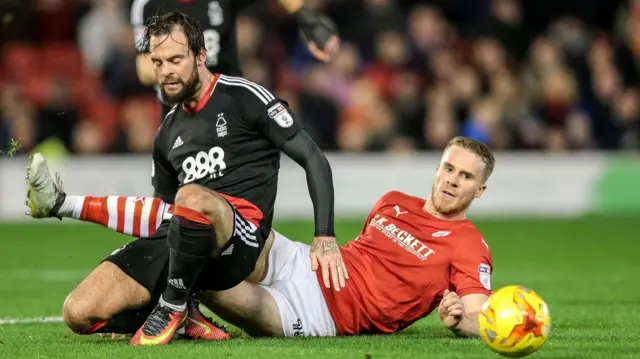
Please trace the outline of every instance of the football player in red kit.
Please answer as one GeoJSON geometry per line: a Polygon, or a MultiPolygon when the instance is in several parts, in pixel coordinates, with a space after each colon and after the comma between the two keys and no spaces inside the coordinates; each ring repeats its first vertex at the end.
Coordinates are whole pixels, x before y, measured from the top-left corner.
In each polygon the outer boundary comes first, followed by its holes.
{"type": "Polygon", "coordinates": [[[490,150],[483,144],[467,138],[454,138],[448,145],[438,167],[430,195],[426,200],[395,191],[387,193],[378,200],[371,211],[359,236],[340,249],[350,277],[346,290],[339,292],[322,290],[339,334],[392,333],[404,328],[430,313],[440,305],[439,313],[446,326],[464,336],[475,336],[477,332],[477,317],[490,292],[490,277],[492,266],[490,251],[480,232],[465,216],[473,200],[484,194],[486,181],[492,172],[495,160],[490,150]]]}
{"type": "MultiPolygon", "coordinates": [[[[478,334],[477,317],[483,304],[491,293],[490,278],[493,268],[490,250],[480,232],[465,216],[473,200],[482,196],[495,162],[492,152],[485,144],[463,137],[456,137],[449,142],[437,168],[430,195],[424,199],[396,191],[387,192],[376,202],[356,239],[341,247],[340,251],[349,274],[346,286],[339,285],[320,270],[315,270],[325,248],[311,248],[305,244],[294,242],[273,230],[252,275],[238,286],[224,291],[204,291],[197,294],[200,301],[224,319],[256,336],[324,336],[395,333],[426,316],[436,309],[445,326],[460,336],[473,337],[478,334]]],[[[171,215],[171,206],[159,203],[157,199],[149,198],[127,205],[134,198],[65,196],[70,203],[53,215],[96,222],[122,232],[124,227],[138,235],[142,233],[151,235],[153,223],[146,217],[165,218],[171,215]],[[116,226],[115,223],[139,223],[145,228],[137,229],[130,225],[116,226]]],[[[29,169],[32,176],[50,176],[41,166],[29,169]]],[[[30,198],[37,198],[44,192],[53,192],[53,179],[50,184],[30,198]]],[[[38,205],[55,202],[42,195],[38,205]]],[[[94,314],[89,309],[85,315],[92,319],[94,314]]],[[[141,285],[132,280],[131,286],[141,285]]]]}

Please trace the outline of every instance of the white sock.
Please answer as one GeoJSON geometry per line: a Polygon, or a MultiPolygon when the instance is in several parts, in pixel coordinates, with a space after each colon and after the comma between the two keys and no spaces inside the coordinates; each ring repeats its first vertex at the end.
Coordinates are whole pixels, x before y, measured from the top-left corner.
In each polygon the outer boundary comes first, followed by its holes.
{"type": "Polygon", "coordinates": [[[177,305],[169,303],[164,300],[162,296],[161,296],[159,301],[160,305],[173,309],[174,311],[183,312],[186,310],[187,303],[186,302],[182,305],[177,305]]]}
{"type": "Polygon", "coordinates": [[[85,198],[84,196],[67,195],[64,202],[60,208],[57,213],[59,216],[64,217],[70,218],[79,219],[81,215],[85,198]]]}

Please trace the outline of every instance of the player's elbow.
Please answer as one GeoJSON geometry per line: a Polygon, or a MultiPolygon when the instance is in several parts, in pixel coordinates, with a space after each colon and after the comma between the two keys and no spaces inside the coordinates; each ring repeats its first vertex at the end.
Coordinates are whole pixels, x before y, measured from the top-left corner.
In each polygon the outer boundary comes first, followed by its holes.
{"type": "Polygon", "coordinates": [[[332,176],[331,165],[321,149],[311,140],[306,151],[304,158],[300,163],[305,169],[308,173],[309,171],[318,172],[314,175],[323,176],[332,176]]]}
{"type": "Polygon", "coordinates": [[[321,150],[305,130],[299,132],[282,145],[283,152],[307,171],[314,169],[315,165],[319,165],[322,167],[328,167],[329,165],[328,161],[321,150]]]}
{"type": "Polygon", "coordinates": [[[307,163],[309,168],[316,168],[326,174],[331,175],[331,167],[329,162],[322,151],[317,147],[313,148],[309,154],[307,163]]]}
{"type": "Polygon", "coordinates": [[[327,195],[333,198],[333,176],[331,167],[328,161],[324,155],[319,149],[318,151],[310,155],[308,159],[302,167],[304,168],[309,185],[317,189],[321,186],[321,187],[326,189],[320,197],[324,197],[327,195]]]}

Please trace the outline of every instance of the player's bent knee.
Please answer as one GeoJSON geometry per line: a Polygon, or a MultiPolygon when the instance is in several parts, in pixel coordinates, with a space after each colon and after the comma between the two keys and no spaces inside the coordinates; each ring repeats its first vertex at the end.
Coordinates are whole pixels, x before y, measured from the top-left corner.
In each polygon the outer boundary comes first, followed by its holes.
{"type": "Polygon", "coordinates": [[[194,184],[187,184],[182,187],[177,191],[174,202],[176,206],[184,207],[190,209],[197,210],[203,206],[205,201],[205,193],[204,189],[200,185],[194,184]]]}
{"type": "Polygon", "coordinates": [[[92,314],[88,304],[79,298],[77,298],[72,292],[65,300],[63,306],[63,319],[66,325],[73,331],[80,334],[85,332],[94,324],[92,318],[96,316],[92,314]]]}
{"type": "Polygon", "coordinates": [[[136,282],[112,262],[105,261],[93,270],[66,298],[63,304],[63,320],[70,329],[79,334],[88,334],[97,330],[99,325],[105,323],[123,310],[140,308],[150,301],[150,292],[136,282]]]}
{"type": "Polygon", "coordinates": [[[199,185],[193,184],[189,184],[182,187],[177,193],[175,199],[175,205],[181,207],[202,213],[215,225],[220,219],[225,217],[226,211],[231,211],[229,204],[222,196],[199,185]]]}

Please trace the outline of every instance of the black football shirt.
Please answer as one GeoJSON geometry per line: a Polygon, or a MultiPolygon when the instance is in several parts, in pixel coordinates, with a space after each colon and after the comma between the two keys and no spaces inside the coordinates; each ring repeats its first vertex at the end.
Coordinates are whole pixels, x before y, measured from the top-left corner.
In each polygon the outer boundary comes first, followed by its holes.
{"type": "Polygon", "coordinates": [[[280,164],[281,148],[288,140],[302,130],[300,123],[285,101],[280,100],[262,86],[242,78],[217,74],[199,103],[193,109],[187,109],[181,104],[174,106],[169,112],[157,132],[153,149],[152,182],[156,195],[171,203],[179,187],[193,183],[204,186],[224,196],[247,220],[256,222],[265,238],[271,230],[280,164]]]}

